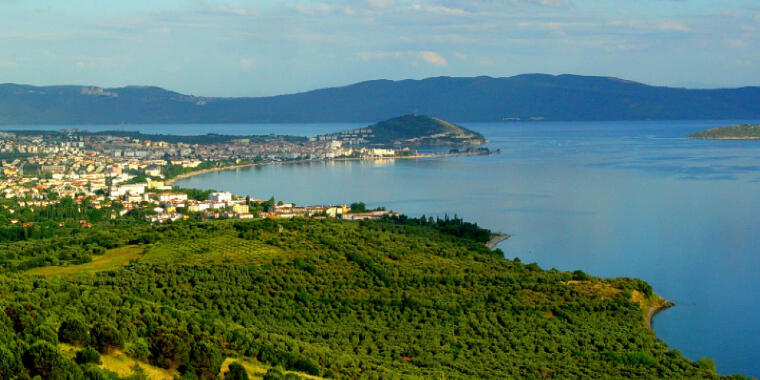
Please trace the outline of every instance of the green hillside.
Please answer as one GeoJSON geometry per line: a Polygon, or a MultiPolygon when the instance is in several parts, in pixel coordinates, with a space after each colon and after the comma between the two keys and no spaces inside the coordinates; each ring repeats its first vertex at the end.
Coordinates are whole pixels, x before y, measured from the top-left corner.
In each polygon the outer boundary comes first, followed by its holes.
{"type": "Polygon", "coordinates": [[[432,146],[449,145],[477,145],[485,143],[485,138],[479,133],[434,117],[419,115],[405,115],[377,123],[368,127],[372,130],[373,137],[369,142],[377,144],[388,144],[432,146]]]}
{"type": "Polygon", "coordinates": [[[699,132],[695,134],[688,136],[689,138],[702,139],[760,139],[760,125],[754,124],[741,124],[743,125],[738,125],[715,128],[699,132]]]}
{"type": "MultiPolygon", "coordinates": [[[[473,378],[718,378],[709,359],[694,363],[659,341],[647,326],[641,305],[658,301],[647,283],[633,279],[598,279],[579,272],[567,273],[503,258],[501,251],[490,251],[481,243],[491,235],[474,225],[453,221],[410,219],[363,222],[300,219],[180,223],[164,226],[108,227],[76,231],[46,238],[0,244],[0,345],[0,378],[28,379],[38,374],[44,379],[114,379],[119,376],[87,362],[93,351],[82,349],[91,345],[102,352],[104,363],[135,363],[158,372],[165,370],[187,379],[213,378],[236,357],[250,368],[282,367],[284,371],[329,378],[473,378]],[[64,343],[79,351],[79,365],[58,348],[64,343]],[[83,252],[94,252],[96,259],[71,261],[83,252]],[[24,273],[19,269],[47,266],[24,273]],[[49,265],[68,264],[65,270],[49,265]]],[[[270,378],[284,377],[274,370],[270,378]]]]}

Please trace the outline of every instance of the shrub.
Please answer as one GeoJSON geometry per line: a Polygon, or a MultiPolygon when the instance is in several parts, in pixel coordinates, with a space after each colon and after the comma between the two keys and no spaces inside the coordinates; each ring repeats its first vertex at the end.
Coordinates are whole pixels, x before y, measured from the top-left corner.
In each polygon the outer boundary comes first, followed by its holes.
{"type": "Polygon", "coordinates": [[[195,371],[195,374],[202,378],[211,378],[215,376],[219,373],[222,362],[222,357],[218,348],[210,342],[206,340],[202,340],[193,344],[190,353],[189,363],[195,371]]]}
{"type": "Polygon", "coordinates": [[[90,363],[97,364],[101,364],[100,354],[92,347],[88,347],[84,349],[77,352],[75,358],[75,362],[79,364],[86,364],[90,363]]]}
{"type": "Polygon", "coordinates": [[[87,345],[89,342],[89,337],[88,328],[85,323],[78,318],[74,317],[69,317],[63,321],[58,330],[58,338],[60,342],[81,346],[87,345]]]}
{"type": "Polygon", "coordinates": [[[249,378],[247,372],[243,366],[236,362],[234,362],[229,365],[229,371],[224,374],[224,380],[248,380],[249,378]]]}
{"type": "Polygon", "coordinates": [[[116,348],[121,348],[123,345],[123,341],[121,335],[117,329],[107,322],[102,322],[93,326],[90,333],[92,344],[100,353],[107,353],[116,348]]]}

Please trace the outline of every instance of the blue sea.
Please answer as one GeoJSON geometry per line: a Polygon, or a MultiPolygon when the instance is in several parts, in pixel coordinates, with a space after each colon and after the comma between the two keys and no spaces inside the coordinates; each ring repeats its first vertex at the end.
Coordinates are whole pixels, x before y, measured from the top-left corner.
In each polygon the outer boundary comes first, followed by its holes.
{"type": "MultiPolygon", "coordinates": [[[[657,293],[677,304],[655,317],[654,328],[659,338],[691,359],[714,357],[719,373],[760,376],[760,272],[760,141],[709,141],[684,139],[693,132],[740,121],[644,121],[622,122],[461,123],[487,136],[490,148],[502,150],[498,155],[436,159],[336,162],[257,167],[195,176],[177,183],[186,187],[222,189],[263,199],[271,197],[301,204],[336,204],[362,200],[371,206],[382,206],[411,215],[457,215],[491,229],[513,235],[499,246],[509,258],[518,257],[524,262],[535,262],[545,269],[580,270],[601,277],[636,277],[648,281],[657,293]]],[[[100,129],[127,129],[153,133],[199,134],[207,132],[237,134],[271,133],[311,135],[358,127],[366,124],[140,126],[96,127],[100,129]]]]}

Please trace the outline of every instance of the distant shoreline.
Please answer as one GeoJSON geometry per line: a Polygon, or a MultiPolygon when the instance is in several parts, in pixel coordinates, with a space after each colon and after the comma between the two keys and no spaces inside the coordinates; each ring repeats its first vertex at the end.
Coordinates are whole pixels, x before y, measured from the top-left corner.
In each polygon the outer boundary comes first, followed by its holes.
{"type": "Polygon", "coordinates": [[[700,140],[760,140],[760,137],[751,136],[747,136],[725,137],[696,137],[690,136],[686,138],[700,140]]]}
{"type": "Polygon", "coordinates": [[[724,126],[701,131],[686,137],[692,139],[728,140],[760,140],[760,124],[740,124],[738,125],[724,126]]]}
{"type": "Polygon", "coordinates": [[[330,159],[311,159],[288,161],[270,162],[250,163],[214,168],[205,169],[184,173],[165,181],[166,185],[173,185],[175,182],[203,174],[215,172],[234,170],[244,168],[257,166],[280,165],[319,162],[344,161],[368,161],[406,159],[439,158],[467,156],[478,156],[494,154],[495,153],[490,151],[486,153],[482,152],[460,153],[444,153],[422,154],[403,156],[395,156],[368,158],[360,157],[349,157],[330,159]]]}
{"type": "Polygon", "coordinates": [[[492,233],[491,239],[487,242],[485,244],[487,248],[492,250],[500,243],[510,238],[511,236],[507,234],[501,233],[492,233]]]}

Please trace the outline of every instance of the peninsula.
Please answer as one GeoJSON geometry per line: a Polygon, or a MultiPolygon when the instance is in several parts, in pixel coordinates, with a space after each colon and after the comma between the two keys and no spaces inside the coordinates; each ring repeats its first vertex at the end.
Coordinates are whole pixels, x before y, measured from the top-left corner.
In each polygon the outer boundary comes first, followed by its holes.
{"type": "Polygon", "coordinates": [[[688,138],[699,139],[713,139],[736,140],[755,140],[760,139],[760,124],[740,124],[742,125],[737,125],[714,128],[699,132],[688,136],[688,138]]]}
{"type": "Polygon", "coordinates": [[[485,144],[486,140],[481,134],[463,127],[435,117],[409,114],[383,121],[367,127],[325,135],[318,136],[312,139],[318,141],[338,141],[345,144],[379,146],[429,147],[438,146],[472,146],[485,144]]]}

